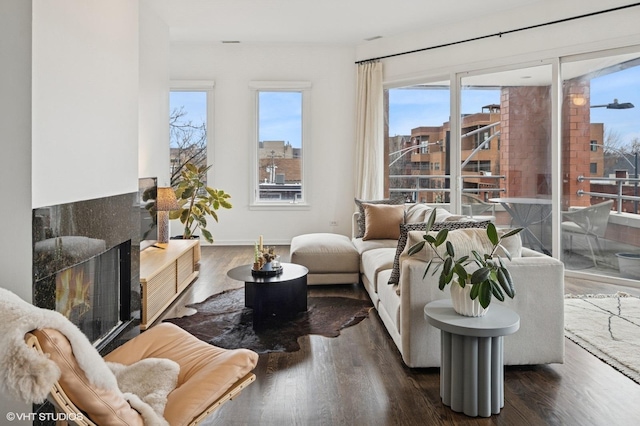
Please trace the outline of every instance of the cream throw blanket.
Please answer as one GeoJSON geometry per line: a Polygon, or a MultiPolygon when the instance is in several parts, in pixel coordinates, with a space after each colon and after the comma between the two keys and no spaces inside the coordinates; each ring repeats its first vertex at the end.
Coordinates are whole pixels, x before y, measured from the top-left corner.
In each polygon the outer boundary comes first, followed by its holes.
{"type": "Polygon", "coordinates": [[[68,338],[79,366],[83,369],[90,383],[100,388],[111,390],[122,395],[143,418],[146,425],[169,425],[162,416],[167,396],[176,386],[179,367],[177,363],[167,359],[147,359],[128,366],[112,363],[106,363],[84,334],[64,316],[57,312],[36,307],[26,302],[10,291],[0,288],[0,391],[14,398],[30,403],[42,403],[46,398],[54,383],[60,377],[60,371],[56,364],[47,357],[26,346],[24,338],[25,334],[33,329],[51,328],[56,329],[68,338]]]}

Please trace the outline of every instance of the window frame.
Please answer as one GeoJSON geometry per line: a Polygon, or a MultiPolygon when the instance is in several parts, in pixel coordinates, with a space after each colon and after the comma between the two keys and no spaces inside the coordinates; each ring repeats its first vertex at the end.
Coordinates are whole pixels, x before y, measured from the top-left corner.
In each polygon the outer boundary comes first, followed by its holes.
{"type": "Polygon", "coordinates": [[[249,85],[252,111],[251,116],[252,124],[249,145],[249,150],[251,157],[249,208],[253,210],[263,209],[272,210],[310,209],[310,196],[309,192],[310,184],[310,148],[312,144],[310,140],[310,122],[311,94],[312,83],[308,81],[251,81],[249,85]],[[301,197],[293,201],[259,200],[259,193],[259,98],[260,92],[297,92],[301,94],[301,153],[301,197]]]}

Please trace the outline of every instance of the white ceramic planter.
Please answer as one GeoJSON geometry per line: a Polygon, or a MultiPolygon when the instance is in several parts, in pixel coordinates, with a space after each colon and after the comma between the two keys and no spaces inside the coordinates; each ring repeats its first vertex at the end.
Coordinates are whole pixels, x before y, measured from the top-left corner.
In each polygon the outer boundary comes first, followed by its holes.
{"type": "Polygon", "coordinates": [[[625,278],[636,279],[636,280],[640,279],[640,254],[636,253],[616,253],[618,260],[619,268],[621,275],[625,278]]]}
{"type": "Polygon", "coordinates": [[[458,314],[471,317],[475,317],[484,316],[490,307],[484,308],[481,306],[478,297],[474,300],[470,299],[470,294],[472,286],[471,284],[467,284],[464,288],[459,285],[457,281],[453,280],[450,285],[450,289],[452,304],[454,309],[458,314]]]}

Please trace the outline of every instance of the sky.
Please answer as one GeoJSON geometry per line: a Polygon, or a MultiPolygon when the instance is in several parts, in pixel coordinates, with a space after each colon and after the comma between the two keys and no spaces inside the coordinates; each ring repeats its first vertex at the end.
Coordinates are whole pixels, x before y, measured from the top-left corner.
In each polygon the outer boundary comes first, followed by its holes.
{"type": "MultiPolygon", "coordinates": [[[[624,143],[628,143],[635,138],[640,138],[640,65],[622,71],[591,79],[591,104],[596,105],[612,103],[616,97],[620,103],[631,102],[636,108],[621,110],[597,108],[591,108],[591,123],[605,123],[605,128],[611,128],[620,135],[624,143]]],[[[412,128],[423,126],[440,126],[449,120],[449,89],[426,90],[422,89],[395,89],[390,91],[389,102],[389,134],[393,136],[398,135],[410,135],[412,128]]],[[[500,104],[499,90],[462,90],[461,113],[466,114],[481,112],[483,106],[491,104],[500,104]]]]}
{"type": "Polygon", "coordinates": [[[206,92],[202,91],[198,92],[184,91],[170,91],[170,113],[183,106],[186,114],[181,120],[185,122],[192,121],[193,124],[197,125],[207,122],[206,113],[206,92]]]}
{"type": "Polygon", "coordinates": [[[259,94],[259,141],[277,141],[282,140],[289,143],[294,147],[301,148],[302,130],[302,92],[271,92],[261,91],[259,94]]]}
{"type": "MultiPolygon", "coordinates": [[[[640,65],[625,70],[591,79],[591,105],[612,103],[615,98],[621,103],[630,102],[634,104],[635,108],[624,110],[617,110],[602,108],[591,108],[591,123],[605,123],[605,129],[612,129],[621,136],[623,145],[640,136],[640,65]]],[[[390,90],[389,135],[409,135],[412,128],[423,126],[440,126],[449,120],[449,93],[448,89],[424,90],[398,89],[390,90]]],[[[297,92],[260,92],[260,141],[269,140],[283,140],[290,143],[295,147],[301,147],[301,94],[297,92]]],[[[180,105],[189,113],[187,117],[195,123],[206,121],[206,92],[170,92],[171,110],[180,105]]],[[[481,112],[482,106],[490,104],[499,104],[499,90],[462,90],[461,113],[466,114],[481,112]]]]}

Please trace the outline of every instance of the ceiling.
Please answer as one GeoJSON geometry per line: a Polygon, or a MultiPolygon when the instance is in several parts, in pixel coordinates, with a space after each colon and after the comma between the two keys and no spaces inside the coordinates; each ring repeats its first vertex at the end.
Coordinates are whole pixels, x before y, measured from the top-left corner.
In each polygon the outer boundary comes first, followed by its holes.
{"type": "Polygon", "coordinates": [[[238,41],[244,43],[306,43],[358,45],[373,37],[389,37],[444,25],[470,17],[478,18],[536,3],[541,3],[548,0],[457,0],[453,1],[421,0],[143,0],[148,7],[155,11],[170,27],[171,41],[184,42],[194,41],[207,42],[238,41]]]}

